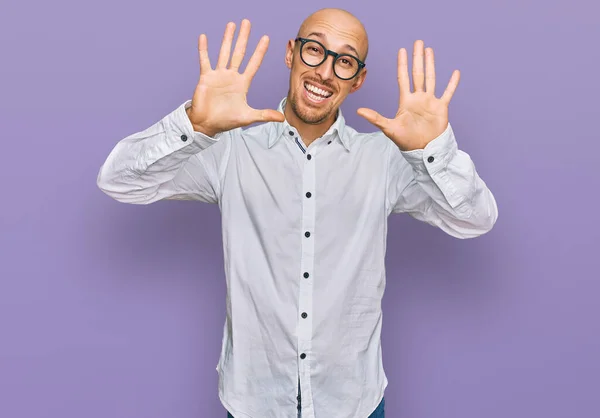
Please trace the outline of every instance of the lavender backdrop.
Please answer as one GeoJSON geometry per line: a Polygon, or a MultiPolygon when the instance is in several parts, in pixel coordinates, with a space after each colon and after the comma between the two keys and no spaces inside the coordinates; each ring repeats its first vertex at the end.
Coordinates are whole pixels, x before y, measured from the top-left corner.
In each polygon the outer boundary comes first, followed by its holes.
{"type": "MultiPolygon", "coordinates": [[[[62,0],[51,2],[3,2],[0,14],[1,189],[0,246],[0,418],[161,418],[224,417],[217,395],[216,364],[221,341],[225,292],[222,262],[219,213],[216,206],[173,201],[142,207],[115,203],[97,189],[94,181],[100,165],[118,140],[157,121],[190,96],[198,78],[197,35],[207,32],[214,61],[226,21],[248,17],[253,23],[252,46],[264,32],[272,37],[271,47],[250,92],[251,105],[274,107],[286,92],[288,74],[283,61],[285,43],[308,13],[326,5],[319,1],[287,2],[114,1],[84,2],[62,0]]],[[[361,130],[373,129],[354,113],[363,104],[391,115],[396,110],[396,50],[422,37],[436,52],[439,90],[457,67],[463,78],[451,106],[451,118],[461,147],[470,153],[499,202],[500,218],[493,232],[477,240],[458,241],[407,217],[393,217],[390,224],[387,291],[384,301],[384,359],[389,380],[386,413],[392,418],[600,417],[600,294],[598,205],[600,136],[598,127],[600,7],[592,1],[505,0],[498,2],[436,0],[432,2],[328,2],[327,6],[345,7],[362,18],[370,34],[369,75],[364,89],[349,98],[344,108],[349,124],[361,130]]]]}

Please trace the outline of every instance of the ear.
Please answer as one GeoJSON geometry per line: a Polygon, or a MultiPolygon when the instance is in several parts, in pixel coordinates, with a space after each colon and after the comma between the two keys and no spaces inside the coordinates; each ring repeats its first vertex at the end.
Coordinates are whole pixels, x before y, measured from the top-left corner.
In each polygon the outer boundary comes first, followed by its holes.
{"type": "Polygon", "coordinates": [[[351,89],[349,93],[352,93],[360,89],[365,80],[367,72],[367,68],[366,67],[362,69],[360,73],[355,79],[351,89]]]}
{"type": "Polygon", "coordinates": [[[291,69],[293,61],[294,50],[295,48],[295,44],[294,40],[289,40],[286,47],[285,62],[286,66],[290,69],[291,69]]]}

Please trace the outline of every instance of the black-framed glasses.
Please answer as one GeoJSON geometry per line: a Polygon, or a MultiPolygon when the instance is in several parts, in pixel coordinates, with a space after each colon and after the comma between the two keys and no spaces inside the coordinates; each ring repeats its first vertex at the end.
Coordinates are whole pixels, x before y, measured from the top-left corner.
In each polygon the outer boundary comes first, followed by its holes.
{"type": "Polygon", "coordinates": [[[355,77],[366,64],[351,54],[341,54],[327,49],[323,44],[316,40],[298,37],[294,41],[301,42],[300,51],[300,57],[305,64],[311,67],[317,67],[326,61],[330,54],[333,58],[333,69],[336,76],[343,80],[349,80],[355,77]]]}

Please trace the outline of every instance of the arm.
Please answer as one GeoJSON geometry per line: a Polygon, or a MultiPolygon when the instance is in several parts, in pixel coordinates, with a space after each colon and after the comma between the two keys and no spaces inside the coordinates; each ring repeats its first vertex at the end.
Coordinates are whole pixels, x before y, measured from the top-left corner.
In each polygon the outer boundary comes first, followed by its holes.
{"type": "Polygon", "coordinates": [[[471,238],[479,236],[491,230],[498,217],[498,209],[493,195],[483,180],[479,177],[474,164],[468,154],[458,149],[452,128],[449,124],[442,134],[427,144],[426,148],[409,151],[402,151],[391,142],[388,169],[388,213],[407,213],[417,219],[439,228],[455,238],[471,238]]]}
{"type": "Polygon", "coordinates": [[[490,230],[497,219],[497,207],[493,196],[485,184],[479,177],[472,161],[466,153],[458,149],[454,135],[448,119],[448,106],[459,82],[460,72],[454,71],[448,85],[440,98],[435,97],[435,86],[436,82],[433,50],[429,48],[424,51],[424,43],[418,39],[414,45],[412,74],[414,91],[411,92],[406,49],[400,48],[398,55],[398,84],[400,92],[398,111],[392,120],[384,117],[372,109],[360,108],[357,113],[379,128],[390,140],[391,152],[389,156],[387,200],[388,209],[392,212],[406,212],[418,219],[439,227],[452,236],[463,238],[478,236],[490,230]]]}
{"type": "Polygon", "coordinates": [[[217,134],[214,138],[194,130],[185,110],[192,104],[188,101],[161,120],[145,130],[126,137],[116,144],[99,171],[96,184],[106,194],[120,202],[136,204],[146,204],[164,199],[197,200],[209,203],[216,203],[218,199],[218,174],[226,165],[230,143],[226,134],[217,134]],[[204,154],[200,151],[207,150],[220,140],[225,141],[204,154]]]}

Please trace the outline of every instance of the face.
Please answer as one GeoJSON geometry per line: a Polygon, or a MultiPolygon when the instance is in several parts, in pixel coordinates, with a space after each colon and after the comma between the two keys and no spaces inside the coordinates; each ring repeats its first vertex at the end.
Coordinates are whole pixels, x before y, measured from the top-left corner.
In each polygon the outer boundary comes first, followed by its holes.
{"type": "MultiPolygon", "coordinates": [[[[286,64],[290,70],[290,89],[287,101],[295,115],[303,122],[309,124],[319,124],[335,118],[339,107],[349,94],[359,89],[364,81],[366,74],[366,68],[361,69],[357,76],[349,80],[342,80],[336,76],[333,67],[334,56],[330,56],[320,66],[312,67],[304,63],[300,56],[301,42],[290,40],[287,46],[286,55],[286,64]]],[[[328,49],[340,54],[350,54],[364,61],[367,51],[367,38],[362,25],[351,15],[336,11],[325,11],[315,14],[308,18],[300,29],[298,36],[318,41],[328,49]]]]}

